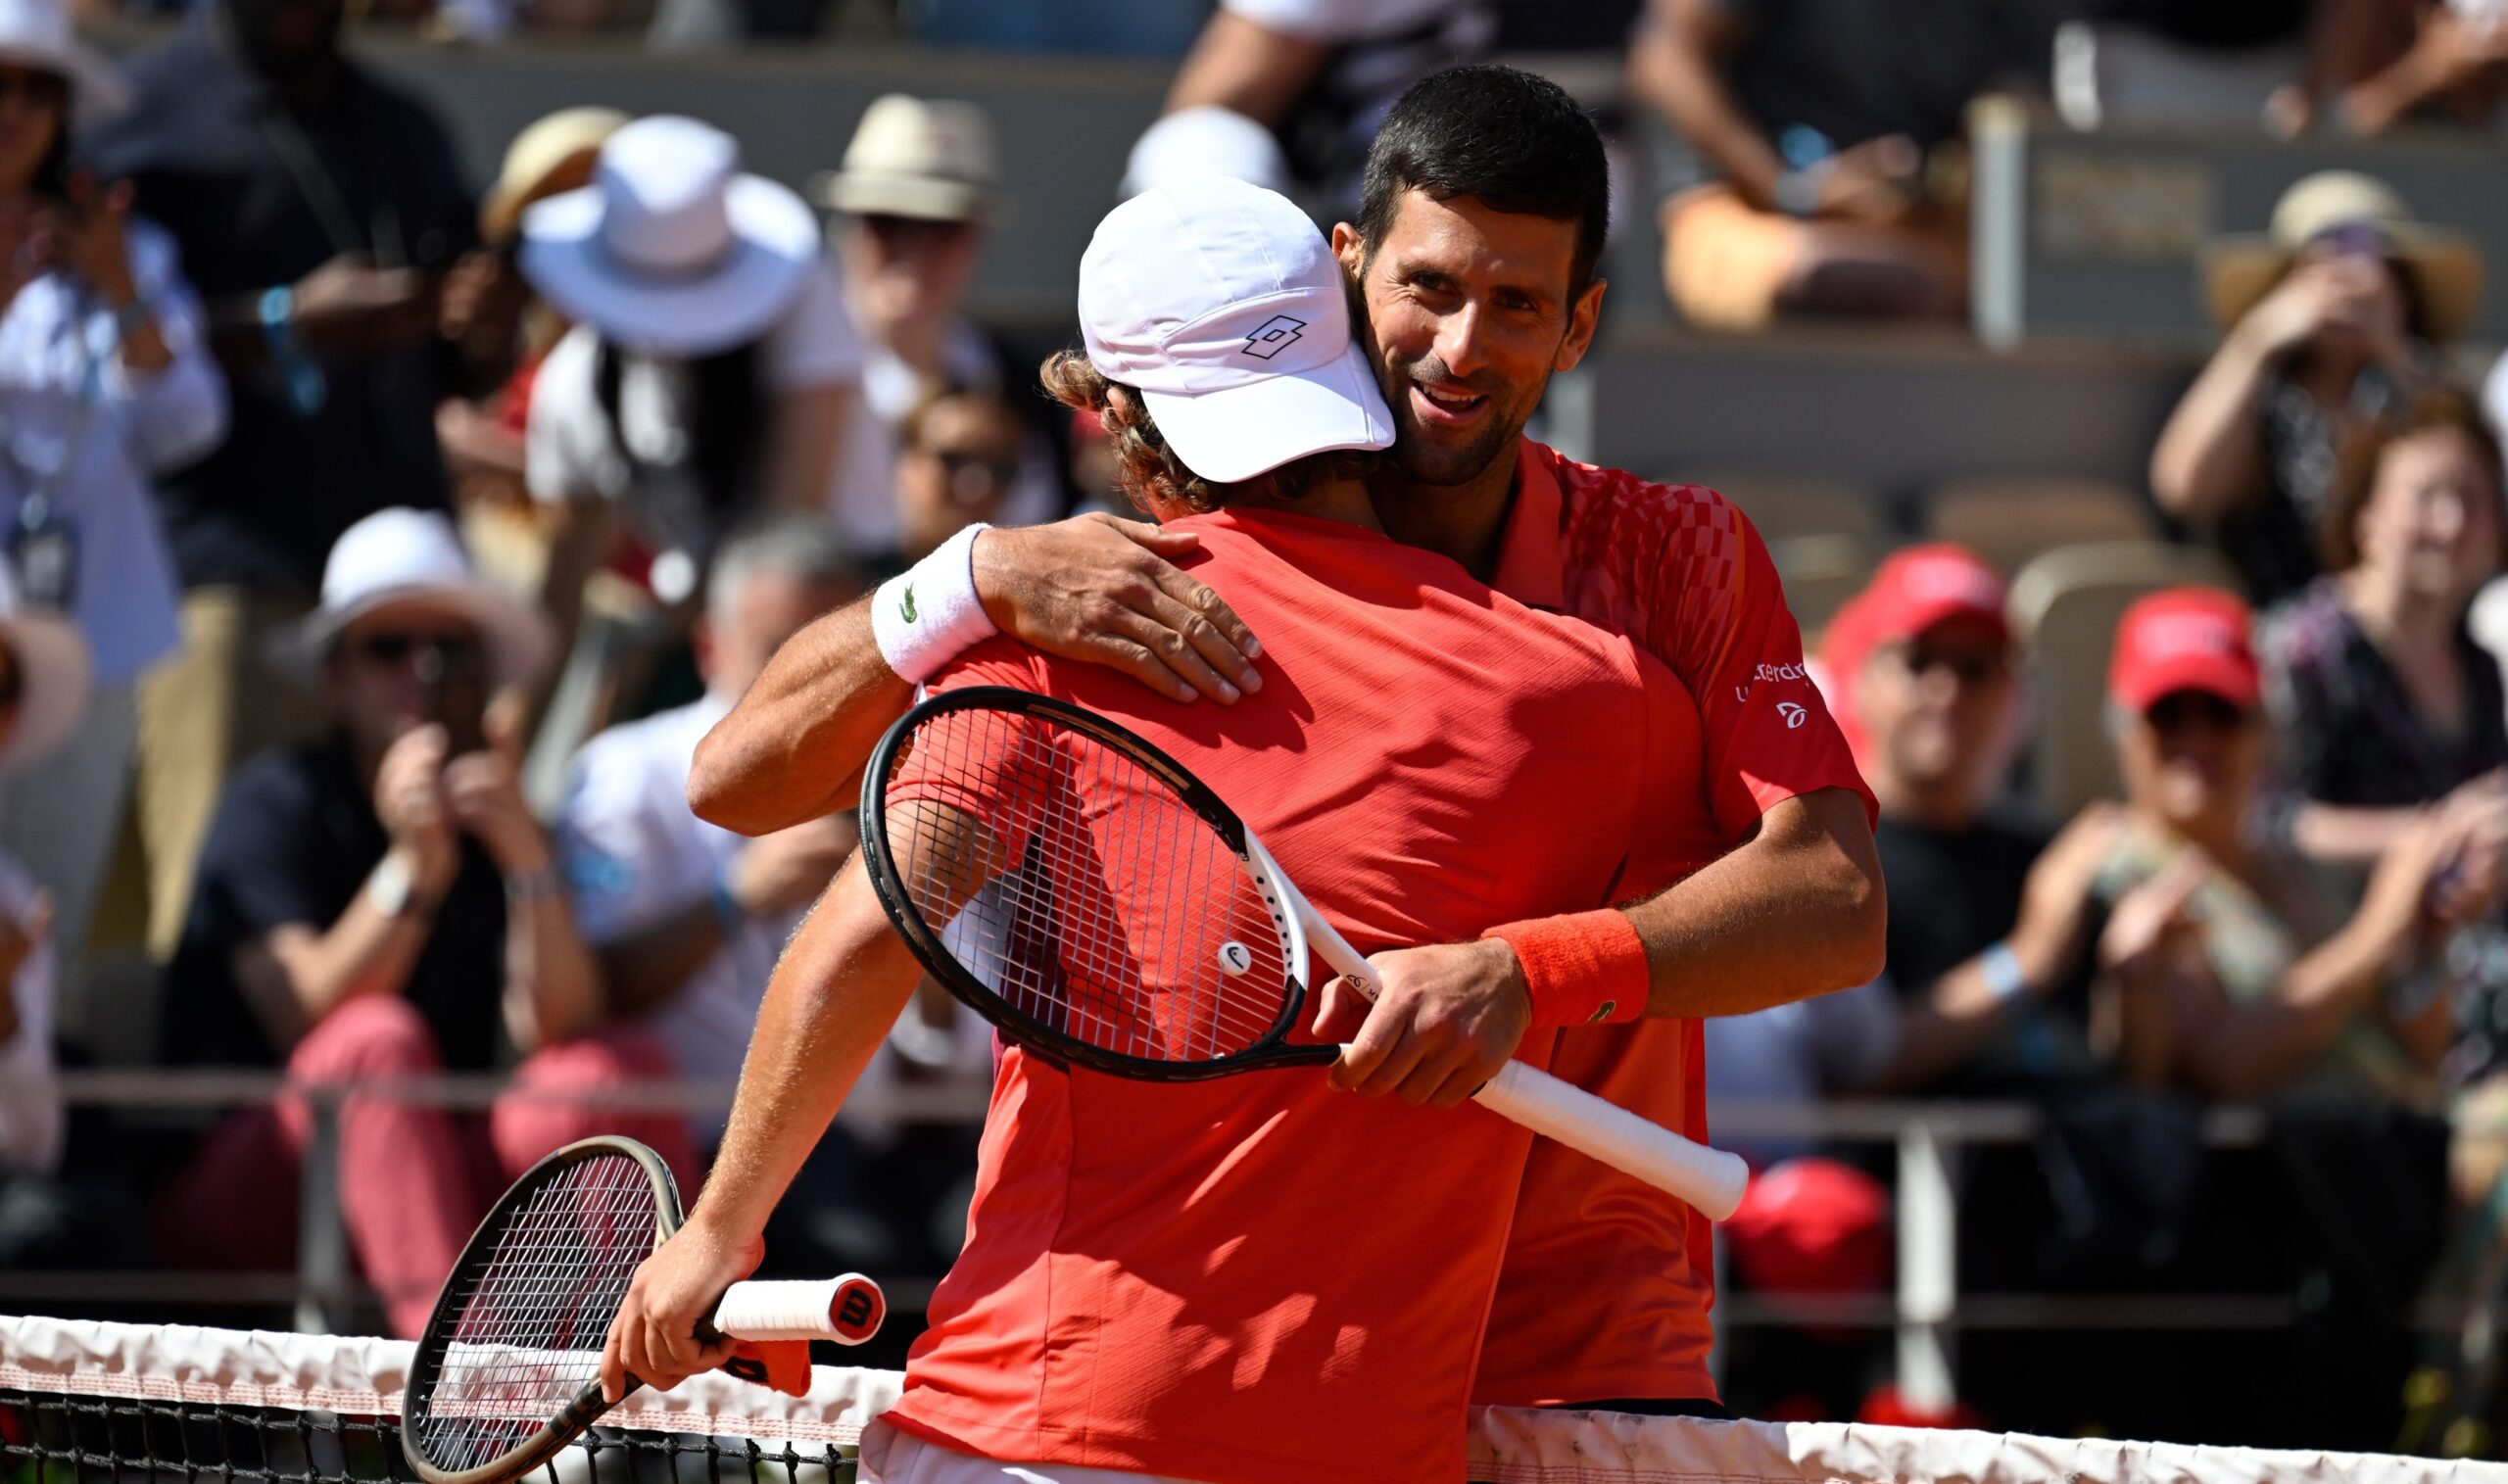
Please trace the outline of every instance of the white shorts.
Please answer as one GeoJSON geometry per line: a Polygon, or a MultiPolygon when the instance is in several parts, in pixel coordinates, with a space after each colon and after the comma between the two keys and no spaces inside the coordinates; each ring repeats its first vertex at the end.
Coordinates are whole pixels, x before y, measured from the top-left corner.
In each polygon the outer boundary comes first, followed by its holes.
{"type": "Polygon", "coordinates": [[[1061,1464],[1006,1462],[964,1454],[939,1446],[876,1420],[865,1429],[860,1444],[860,1484],[1191,1484],[1195,1481],[1138,1473],[1061,1464]]]}

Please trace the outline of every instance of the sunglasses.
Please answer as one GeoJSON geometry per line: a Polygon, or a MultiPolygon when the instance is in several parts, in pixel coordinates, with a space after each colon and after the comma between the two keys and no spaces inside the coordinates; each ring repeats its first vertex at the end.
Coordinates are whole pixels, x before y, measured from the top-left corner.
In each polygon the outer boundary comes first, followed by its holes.
{"type": "Polygon", "coordinates": [[[464,634],[383,631],[361,636],[351,645],[351,651],[364,664],[383,669],[404,667],[421,656],[430,657],[448,675],[475,675],[484,668],[484,649],[477,638],[464,634]]]}
{"type": "Polygon", "coordinates": [[[58,108],[67,102],[70,86],[66,78],[58,74],[41,71],[10,68],[0,70],[0,103],[19,98],[41,107],[58,108]]]}
{"type": "Polygon", "coordinates": [[[886,247],[896,248],[944,245],[958,241],[974,232],[974,223],[961,220],[936,219],[874,214],[859,218],[866,229],[886,247]]]}
{"type": "Polygon", "coordinates": [[[940,466],[951,498],[962,501],[984,498],[1007,485],[1016,477],[1018,466],[1015,459],[1003,459],[962,450],[937,449],[923,452],[940,466]]]}
{"type": "Polygon", "coordinates": [[[2146,719],[2156,731],[2174,732],[2197,726],[2216,731],[2229,731],[2243,727],[2250,718],[2251,712],[2219,695],[2206,692],[2188,690],[2173,692],[2159,698],[2146,712],[2146,719]]]}
{"type": "Polygon", "coordinates": [[[1983,650],[1940,649],[1917,641],[1900,646],[1897,651],[1900,662],[1910,675],[1922,677],[1937,668],[1946,669],[1960,686],[1973,689],[2002,680],[2008,672],[2008,659],[2001,653],[1983,650]]]}

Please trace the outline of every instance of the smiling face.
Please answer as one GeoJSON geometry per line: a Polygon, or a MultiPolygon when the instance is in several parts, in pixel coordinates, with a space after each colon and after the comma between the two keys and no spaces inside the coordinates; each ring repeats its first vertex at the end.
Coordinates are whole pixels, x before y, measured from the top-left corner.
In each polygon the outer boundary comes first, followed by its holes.
{"type": "Polygon", "coordinates": [[[2358,514],[2355,528],[2360,566],[2413,598],[2451,611],[2459,610],[2499,567],[2502,521],[2500,472],[2472,435],[2457,427],[2436,424],[2393,440],[2380,454],[2368,496],[2358,514]]]}
{"type": "Polygon", "coordinates": [[[1359,286],[1365,319],[1364,343],[1395,423],[1397,463],[1404,477],[1419,485],[1457,486],[1476,480],[1513,449],[1553,375],[1575,366],[1591,343],[1604,286],[1598,279],[1578,289],[1574,282],[1579,221],[1497,211],[1467,195],[1440,201],[1423,190],[1406,191],[1384,238],[1372,252],[1348,223],[1334,228],[1334,251],[1359,286]]]}
{"type": "Polygon", "coordinates": [[[2118,742],[2119,772],[2129,803],[2184,834],[2202,838],[2234,836],[2255,793],[2261,776],[2268,737],[2258,712],[2208,692],[2188,689],[2162,694],[2145,713],[2126,716],[2118,742]]]}

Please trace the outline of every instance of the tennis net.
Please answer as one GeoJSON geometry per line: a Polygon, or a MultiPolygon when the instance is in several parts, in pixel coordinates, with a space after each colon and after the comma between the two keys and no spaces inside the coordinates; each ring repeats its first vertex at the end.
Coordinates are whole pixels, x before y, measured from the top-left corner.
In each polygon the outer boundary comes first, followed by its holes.
{"type": "MultiPolygon", "coordinates": [[[[402,1457],[396,1422],[411,1347],[407,1342],[0,1316],[0,1484],[377,1484],[413,1478],[402,1457]]],[[[1719,1422],[1492,1408],[1473,1413],[1471,1478],[1490,1484],[2508,1484],[2508,1465],[2362,1455],[2276,1452],[1822,1423],[1719,1422]]],[[[894,1372],[820,1366],[807,1397],[791,1398],[717,1374],[695,1378],[668,1394],[638,1393],[544,1470],[542,1484],[849,1484],[859,1432],[899,1394],[894,1372]]]]}

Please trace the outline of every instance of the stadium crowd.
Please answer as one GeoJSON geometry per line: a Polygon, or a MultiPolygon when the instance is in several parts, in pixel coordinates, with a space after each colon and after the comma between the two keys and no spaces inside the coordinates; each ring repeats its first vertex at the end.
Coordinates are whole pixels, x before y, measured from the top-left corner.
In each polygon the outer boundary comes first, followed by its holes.
{"type": "MultiPolygon", "coordinates": [[[[277,1070],[308,1085],[493,1072],[504,1087],[484,1114],[352,1096],[339,1126],[341,1219],[389,1328],[411,1331],[493,1193],[541,1154],[593,1130],[634,1134],[699,1184],[722,1116],[616,1110],[598,1095],[646,1079],[733,1077],[776,954],[856,843],[844,809],[751,838],[689,807],[700,742],[796,631],[984,525],[1031,532],[1076,585],[1142,592],[1157,536],[1123,524],[1107,430],[1048,399],[969,311],[970,284],[1012,198],[984,111],[948,99],[880,98],[806,195],[743,169],[741,141],[698,120],[578,107],[534,122],[475,197],[441,120],[345,50],[337,0],[204,0],[171,38],[116,61],[80,42],[57,0],[6,0],[0,25],[0,1269],[287,1269],[314,1113],[298,1096],[188,1123],[66,1112],[46,1074],[144,1049],[147,1066],[277,1070]]],[[[2488,1451],[2488,1365],[2415,1317],[2424,1299],[2490,1304],[2508,1243],[2508,701],[2500,667],[2508,362],[2484,394],[2461,341],[2483,284],[2481,254],[2376,178],[2346,171],[2297,181],[2263,238],[2220,244],[2203,286],[2220,338],[2149,453],[2148,501],[2200,584],[2109,555],[2084,642],[2019,616],[2013,568],[1950,542],[1890,551],[1833,613],[1803,615],[1814,672],[1879,805],[1878,848],[1893,903],[1885,975],[1865,986],[1706,1025],[1708,1090],[1718,1099],[2018,1099],[2044,1115],[2033,1143],[1976,1151],[1961,1173],[1962,1289],[1989,1294],[2295,1294],[2289,1334],[1973,1333],[1959,1414],[2008,1426],[2448,1451],[2488,1451]],[[2038,744],[2057,714],[2101,718],[2095,786],[2068,792],[2038,744]],[[2215,1148],[2205,1109],[2263,1105],[2261,1142],[2215,1148]]],[[[2163,47],[2287,57],[2272,126],[2379,134],[2404,121],[2495,131],[2508,47],[2497,6],[2371,0],[2220,7],[2150,0],[1653,0],[1623,7],[1630,99],[1659,113],[1677,148],[1622,181],[1623,209],[1661,212],[1664,292],[1691,324],[1739,333],[1805,315],[1953,320],[1968,304],[1962,117],[1992,87],[2045,87],[2058,26],[2090,19],[2163,47]]],[[[1374,125],[1411,81],[1498,50],[1503,7],[1486,0],[1224,0],[1183,52],[1166,110],[1128,161],[1128,190],[1220,168],[1348,216],[1374,125]]],[[[866,1098],[820,1147],[772,1243],[779,1267],[936,1270],[958,1247],[974,1132],[900,1122],[866,1098]]],[[[1888,1291],[1891,1190],[1870,1146],[1754,1138],[1755,1194],[1722,1235],[1726,1291],[1778,1301],[1888,1291]]],[[[1724,1335],[1725,1400],[1752,1416],[1891,1415],[1886,1332],[1803,1319],[1724,1335]]],[[[573,0],[473,0],[408,17],[474,36],[643,24],[658,46],[814,34],[830,9],[779,0],[672,0],[627,19],[573,0]]],[[[1235,697],[1226,655],[1152,596],[1079,648],[1176,694],[1235,697]]],[[[927,985],[869,1080],[980,1094],[993,1072],[986,1029],[927,985]]],[[[930,4],[935,39],[1013,45],[1048,7],[930,4]]]]}

